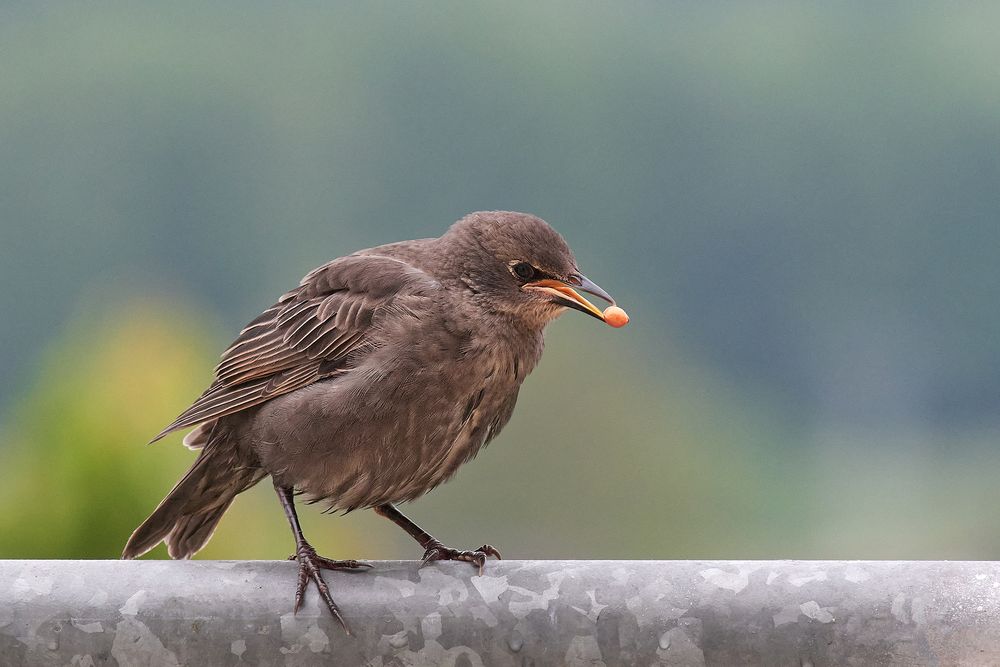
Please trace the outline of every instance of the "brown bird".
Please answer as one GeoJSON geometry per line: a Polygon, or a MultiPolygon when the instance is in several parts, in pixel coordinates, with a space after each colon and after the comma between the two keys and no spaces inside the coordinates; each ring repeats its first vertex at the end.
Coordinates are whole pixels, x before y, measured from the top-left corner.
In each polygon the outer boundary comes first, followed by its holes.
{"type": "MultiPolygon", "coordinates": [[[[354,560],[332,560],[319,556],[303,536],[293,503],[296,493],[344,512],[367,507],[398,524],[424,548],[423,561],[464,560],[482,568],[487,557],[501,554],[488,544],[471,551],[448,548],[403,515],[394,504],[415,499],[443,482],[500,432],[511,416],[520,386],[542,355],[544,326],[570,307],[605,321],[605,315],[576,291],[585,291],[613,303],[611,296],[580,273],[573,255],[563,238],[544,221],[532,215],[510,212],[475,212],[456,222],[442,237],[388,244],[338,258],[316,269],[242,330],[215,370],[215,379],[201,397],[153,440],[179,429],[196,426],[183,443],[199,453],[195,463],[127,542],[122,558],[137,558],[165,540],[171,558],[189,558],[203,546],[236,496],[270,475],[295,538],[299,574],[294,607],[297,611],[309,582],[313,582],[333,615],[349,630],[320,573],[322,569],[357,569],[368,565],[354,560]]],[[[608,308],[608,322],[617,327],[628,321],[623,310],[608,308]]]]}

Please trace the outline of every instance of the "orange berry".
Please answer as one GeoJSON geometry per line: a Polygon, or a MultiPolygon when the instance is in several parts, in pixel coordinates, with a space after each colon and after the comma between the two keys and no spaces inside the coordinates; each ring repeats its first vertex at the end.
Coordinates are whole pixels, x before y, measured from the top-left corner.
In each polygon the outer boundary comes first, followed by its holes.
{"type": "Polygon", "coordinates": [[[625,326],[629,321],[629,317],[625,311],[619,307],[615,306],[610,306],[604,310],[603,314],[605,322],[611,326],[617,328],[625,326]]]}

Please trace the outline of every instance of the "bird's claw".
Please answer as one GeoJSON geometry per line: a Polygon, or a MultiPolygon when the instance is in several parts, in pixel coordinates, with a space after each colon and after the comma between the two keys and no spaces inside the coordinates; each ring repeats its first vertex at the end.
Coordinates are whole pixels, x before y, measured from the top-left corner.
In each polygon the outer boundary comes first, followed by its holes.
{"type": "Polygon", "coordinates": [[[499,560],[503,559],[500,553],[495,547],[488,544],[483,545],[477,549],[469,551],[450,548],[435,540],[426,550],[422,559],[421,568],[434,561],[445,560],[452,560],[468,562],[477,566],[481,577],[488,556],[492,556],[499,560]]]}
{"type": "MultiPolygon", "coordinates": [[[[333,560],[317,555],[313,550],[313,559],[317,566],[323,569],[338,570],[370,569],[374,566],[367,562],[350,559],[346,560],[333,560]]],[[[286,558],[290,561],[297,560],[299,556],[293,553],[286,558]]]]}
{"type": "Polygon", "coordinates": [[[289,557],[289,560],[298,560],[299,568],[293,613],[297,613],[300,608],[304,598],[305,591],[310,581],[314,583],[321,597],[332,614],[340,623],[347,634],[351,634],[350,628],[340,612],[330,593],[328,586],[321,576],[321,569],[338,570],[354,570],[372,567],[370,564],[353,560],[332,560],[319,556],[309,544],[302,544],[297,549],[296,553],[289,557]]]}

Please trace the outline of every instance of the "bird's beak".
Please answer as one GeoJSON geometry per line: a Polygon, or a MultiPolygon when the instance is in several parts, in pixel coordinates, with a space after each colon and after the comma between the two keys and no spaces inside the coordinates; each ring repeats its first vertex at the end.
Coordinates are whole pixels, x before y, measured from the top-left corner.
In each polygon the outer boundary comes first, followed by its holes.
{"type": "Polygon", "coordinates": [[[574,287],[580,290],[599,297],[615,305],[614,299],[604,290],[596,284],[581,274],[575,274],[566,281],[555,279],[544,279],[526,283],[523,289],[531,289],[545,292],[551,295],[557,304],[584,312],[600,320],[605,321],[604,313],[580,294],[574,287]]]}

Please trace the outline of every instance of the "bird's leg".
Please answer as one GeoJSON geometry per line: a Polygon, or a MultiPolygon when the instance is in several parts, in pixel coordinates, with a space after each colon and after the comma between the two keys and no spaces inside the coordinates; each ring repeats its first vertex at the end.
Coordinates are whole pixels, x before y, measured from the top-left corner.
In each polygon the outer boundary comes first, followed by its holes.
{"type": "Polygon", "coordinates": [[[502,558],[500,552],[493,546],[486,544],[472,551],[457,550],[446,546],[421,528],[397,509],[394,505],[387,503],[373,508],[376,513],[394,522],[416,540],[425,551],[422,561],[422,566],[437,560],[456,560],[469,562],[478,566],[481,576],[488,556],[495,556],[498,560],[502,558]]]}
{"type": "Polygon", "coordinates": [[[296,543],[296,553],[288,559],[296,559],[300,565],[293,612],[297,612],[301,606],[306,588],[310,580],[315,584],[328,609],[341,624],[347,634],[351,634],[349,626],[342,616],[338,607],[332,598],[328,587],[321,575],[321,569],[338,570],[354,570],[372,566],[355,560],[332,560],[319,556],[303,535],[294,505],[293,488],[279,485],[275,480],[274,485],[277,494],[294,535],[296,543]]]}

